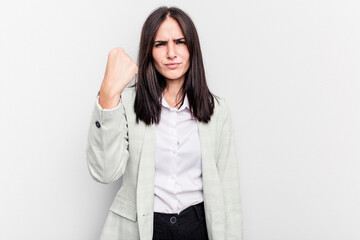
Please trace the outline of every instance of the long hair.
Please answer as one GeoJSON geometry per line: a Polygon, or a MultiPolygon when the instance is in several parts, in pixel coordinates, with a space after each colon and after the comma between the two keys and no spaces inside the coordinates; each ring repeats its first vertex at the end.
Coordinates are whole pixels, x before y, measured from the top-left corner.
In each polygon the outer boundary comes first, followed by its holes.
{"type": "Polygon", "coordinates": [[[161,114],[161,103],[162,93],[166,85],[166,81],[162,75],[155,69],[152,53],[155,37],[161,23],[168,17],[172,18],[177,21],[184,35],[190,56],[190,63],[189,68],[185,75],[185,79],[180,91],[181,100],[180,105],[182,105],[186,93],[188,98],[190,111],[193,117],[201,122],[208,123],[214,111],[214,99],[217,97],[211,93],[207,86],[200,44],[197,32],[194,24],[188,15],[180,9],[173,7],[160,7],[150,14],[146,20],[142,28],[138,58],[138,71],[137,80],[135,84],[136,93],[134,105],[134,110],[136,114],[136,121],[142,120],[148,125],[155,123],[159,123],[161,114]]]}

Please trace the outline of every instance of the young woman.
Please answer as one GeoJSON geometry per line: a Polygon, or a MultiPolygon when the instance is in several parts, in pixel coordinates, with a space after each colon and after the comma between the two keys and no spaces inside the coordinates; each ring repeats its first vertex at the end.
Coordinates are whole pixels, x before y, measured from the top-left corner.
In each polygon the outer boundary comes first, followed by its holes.
{"type": "Polygon", "coordinates": [[[214,96],[209,90],[206,82],[199,40],[194,24],[187,14],[177,8],[161,7],[149,15],[142,29],[138,59],[138,68],[122,48],[115,48],[110,51],[105,74],[98,97],[98,101],[94,108],[88,137],[87,158],[90,173],[95,180],[104,183],[112,182],[122,177],[122,185],[113,202],[101,236],[101,240],[111,240],[190,239],[237,240],[242,239],[241,216],[238,171],[234,137],[229,109],[225,100],[214,96]],[[126,87],[137,73],[136,86],[126,87]]]}

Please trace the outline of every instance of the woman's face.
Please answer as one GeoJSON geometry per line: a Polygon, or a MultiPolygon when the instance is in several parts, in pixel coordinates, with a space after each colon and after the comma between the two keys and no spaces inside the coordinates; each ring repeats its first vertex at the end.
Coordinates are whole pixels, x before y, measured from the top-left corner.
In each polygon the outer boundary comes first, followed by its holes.
{"type": "Polygon", "coordinates": [[[190,64],[189,56],[190,56],[183,33],[177,21],[172,18],[167,17],[160,25],[155,37],[155,40],[152,52],[154,62],[156,70],[168,81],[171,80],[179,80],[183,81],[190,64]]]}

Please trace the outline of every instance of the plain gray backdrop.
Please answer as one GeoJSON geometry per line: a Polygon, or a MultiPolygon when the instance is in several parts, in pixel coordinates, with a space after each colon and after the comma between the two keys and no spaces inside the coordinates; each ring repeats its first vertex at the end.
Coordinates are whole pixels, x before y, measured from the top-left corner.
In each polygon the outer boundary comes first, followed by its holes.
{"type": "Polygon", "coordinates": [[[35,239],[40,240],[94,240],[98,239],[112,200],[121,182],[105,185],[97,183],[89,176],[85,159],[85,147],[92,108],[104,74],[108,53],[112,48],[122,46],[136,62],[141,26],[150,12],[161,5],[181,7],[191,16],[198,29],[210,88],[215,94],[226,98],[230,104],[235,129],[239,160],[243,214],[244,240],[360,240],[360,59],[360,2],[355,0],[318,0],[186,1],[182,0],[166,1],[120,1],[50,0],[14,1],[0,1],[0,100],[1,104],[0,131],[0,239],[9,240],[35,239]]]}

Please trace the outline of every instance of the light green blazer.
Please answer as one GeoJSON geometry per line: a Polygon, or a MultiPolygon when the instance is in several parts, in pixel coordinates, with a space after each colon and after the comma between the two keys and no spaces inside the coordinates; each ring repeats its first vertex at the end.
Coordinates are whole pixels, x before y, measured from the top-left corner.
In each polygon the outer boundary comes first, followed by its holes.
{"type": "MultiPolygon", "coordinates": [[[[147,126],[141,121],[136,124],[136,115],[133,109],[135,94],[134,88],[128,88],[123,91],[119,108],[112,111],[101,111],[95,104],[89,129],[86,156],[89,170],[91,175],[97,182],[110,183],[122,177],[122,184],[111,206],[110,211],[102,231],[101,240],[151,240],[153,235],[153,221],[155,158],[155,125],[147,126]]],[[[214,114],[208,124],[198,122],[198,127],[200,139],[202,158],[202,169],[204,204],[207,229],[210,240],[242,240],[242,231],[240,195],[236,149],[229,107],[224,99],[220,99],[219,104],[216,100],[214,114]]]]}

